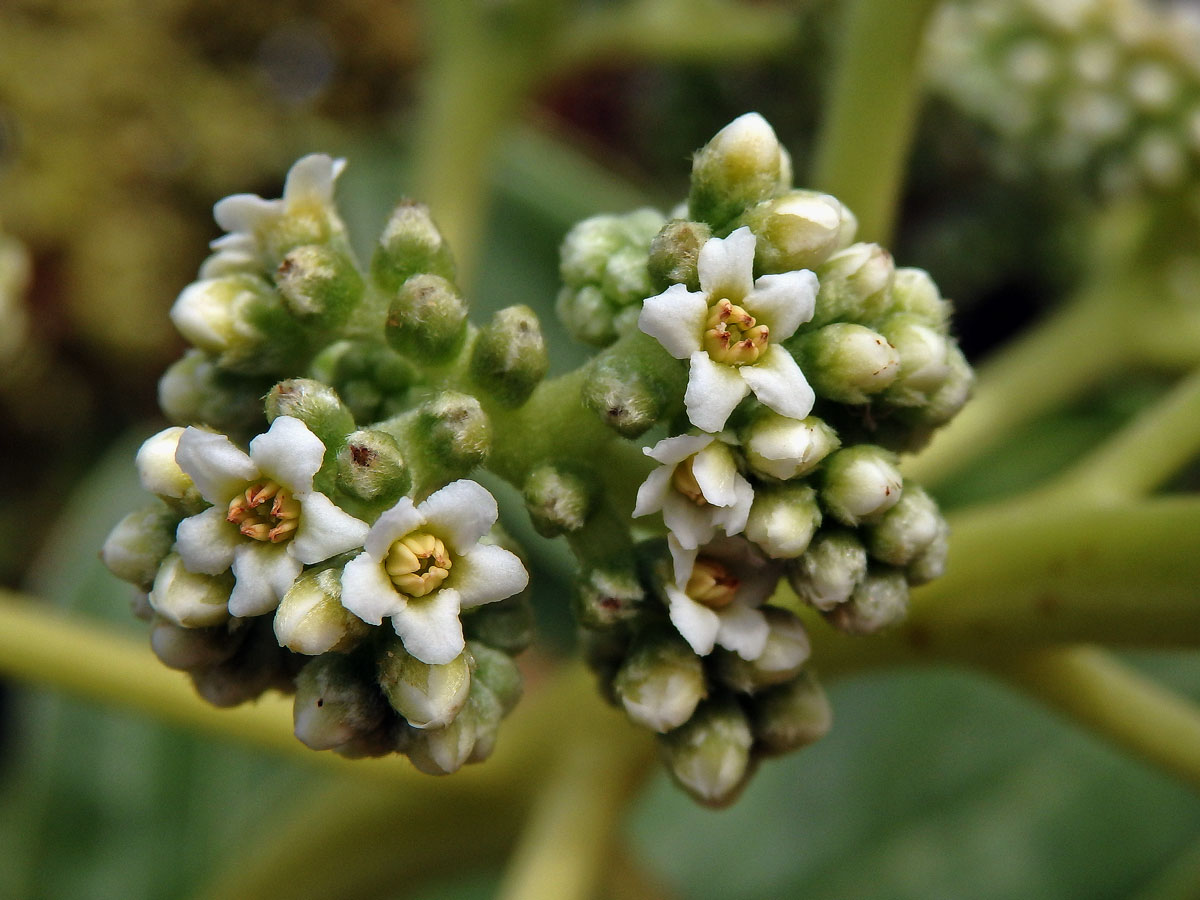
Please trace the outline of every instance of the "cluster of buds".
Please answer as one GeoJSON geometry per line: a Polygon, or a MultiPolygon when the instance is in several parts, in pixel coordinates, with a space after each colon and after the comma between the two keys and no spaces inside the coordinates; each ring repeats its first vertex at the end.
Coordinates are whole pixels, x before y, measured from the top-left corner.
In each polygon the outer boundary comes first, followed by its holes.
{"type": "Polygon", "coordinates": [[[1143,0],[1021,0],[1016,3],[989,1],[945,3],[929,41],[932,86],[996,132],[1005,143],[1000,152],[1007,163],[1032,158],[1051,173],[1083,172],[1097,190],[1111,197],[1138,192],[1168,194],[1194,184],[1200,172],[1200,18],[1181,5],[1163,7],[1143,0]]]}

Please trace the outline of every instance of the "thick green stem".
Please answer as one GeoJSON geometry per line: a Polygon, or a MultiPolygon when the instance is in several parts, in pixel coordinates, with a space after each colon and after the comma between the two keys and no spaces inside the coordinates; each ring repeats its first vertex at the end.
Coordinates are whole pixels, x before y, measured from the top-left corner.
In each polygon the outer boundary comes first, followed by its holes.
{"type": "Polygon", "coordinates": [[[892,229],[919,103],[921,82],[920,63],[922,36],[936,0],[853,0],[846,11],[840,56],[817,149],[813,180],[816,187],[836,195],[858,216],[860,239],[888,243],[892,229]]]}

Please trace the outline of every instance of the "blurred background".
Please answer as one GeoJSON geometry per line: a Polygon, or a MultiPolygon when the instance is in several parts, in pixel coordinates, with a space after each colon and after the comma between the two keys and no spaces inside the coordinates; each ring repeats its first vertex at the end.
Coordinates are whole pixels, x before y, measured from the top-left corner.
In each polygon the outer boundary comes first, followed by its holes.
{"type": "MultiPolygon", "coordinates": [[[[806,186],[846,4],[825,0],[762,2],[655,0],[484,0],[445,5],[387,0],[228,2],[223,0],[5,0],[0,22],[0,582],[76,616],[141,636],[145,627],[129,615],[130,593],[95,558],[108,528],[142,501],[131,459],[140,441],[160,428],[155,380],[184,348],[166,313],[218,235],[211,204],[232,192],[279,196],[287,166],[304,152],[325,151],[350,160],[337,196],[363,251],[399,197],[426,199],[467,249],[471,302],[482,312],[523,301],[541,312],[557,372],[586,357],[553,319],[558,244],[570,224],[587,215],[649,204],[668,209],[686,193],[690,153],[725,123],[749,109],[764,113],[794,157],[798,185],[806,186]],[[497,96],[444,93],[472,65],[497,96]],[[454,191],[431,159],[462,159],[454,191]],[[452,145],[456,121],[472,145],[452,145]]],[[[709,898],[848,897],[1200,897],[1200,800],[1167,776],[1132,761],[983,676],[958,670],[924,669],[859,676],[829,685],[836,723],[829,737],[801,754],[767,764],[732,810],[702,811],[658,775],[629,812],[622,895],[709,898]]],[[[35,687],[6,685],[0,710],[0,897],[23,898],[179,898],[203,896],[265,843],[313,813],[315,799],[343,789],[338,775],[35,687]]],[[[943,70],[922,106],[893,248],[898,264],[926,267],[958,306],[957,332],[969,357],[980,362],[1061,300],[1090,264],[1083,235],[1111,187],[1080,162],[1064,170],[1022,158],[1022,141],[945,85],[943,70]]],[[[938,491],[947,508],[1012,493],[1045,479],[1164,391],[1170,376],[1147,366],[1101,384],[1068,409],[1030,424],[938,491]]],[[[347,882],[355,897],[492,897],[512,836],[463,850],[460,864],[395,871],[382,864],[347,882]]],[[[539,608],[543,655],[569,654],[573,634],[556,590],[543,590],[539,608]]],[[[1160,652],[1135,661],[1194,697],[1200,697],[1200,658],[1160,652]]],[[[374,836],[381,854],[404,833],[374,836]]]]}

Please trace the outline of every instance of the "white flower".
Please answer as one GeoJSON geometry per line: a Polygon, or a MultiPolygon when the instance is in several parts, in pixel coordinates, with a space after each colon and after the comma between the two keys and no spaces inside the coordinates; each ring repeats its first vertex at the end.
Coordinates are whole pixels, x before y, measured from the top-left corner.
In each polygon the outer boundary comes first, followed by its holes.
{"type": "Polygon", "coordinates": [[[407,652],[431,666],[448,663],[465,649],[459,611],[503,599],[523,590],[529,578],[518,556],[498,546],[478,543],[498,519],[497,503],[486,489],[471,480],[458,480],[438,490],[417,506],[407,496],[378,518],[365,539],[364,552],[346,565],[342,579],[342,604],[367,623],[378,625],[389,616],[407,652]]]}
{"type": "Polygon", "coordinates": [[[231,614],[242,617],[265,614],[276,607],[304,566],[361,546],[369,526],[336,507],[324,494],[313,490],[313,480],[322,463],[325,446],[299,419],[285,416],[277,417],[267,432],[251,440],[248,456],[223,435],[189,426],[180,437],[175,459],[211,507],[179,523],[176,548],[189,572],[216,575],[232,568],[236,583],[228,602],[231,614]]]}
{"type": "Polygon", "coordinates": [[[732,449],[712,434],[671,436],[642,451],[663,465],[651,472],[639,489],[633,514],[636,518],[662,509],[665,524],[683,548],[694,549],[712,539],[718,526],[729,536],[744,530],[754,494],[751,484],[738,472],[732,449]]]}
{"type": "Polygon", "coordinates": [[[693,293],[679,283],[644,301],[638,324],[642,331],[658,340],[673,357],[690,360],[690,371],[684,400],[690,422],[707,432],[716,432],[722,429],[730,413],[751,390],[764,405],[787,417],[802,419],[810,413],[816,396],[792,356],[779,344],[813,316],[818,281],[810,270],[764,275],[753,281],[753,266],[756,238],[747,227],[740,227],[724,239],[712,238],[702,246],[697,263],[701,290],[693,293]]]}
{"type": "Polygon", "coordinates": [[[749,661],[757,660],[765,649],[770,631],[767,619],[758,608],[773,592],[780,577],[780,567],[768,560],[751,544],[743,539],[719,539],[698,550],[685,550],[669,537],[675,568],[675,580],[664,585],[671,621],[697,654],[703,656],[710,654],[715,645],[721,645],[749,661]]]}

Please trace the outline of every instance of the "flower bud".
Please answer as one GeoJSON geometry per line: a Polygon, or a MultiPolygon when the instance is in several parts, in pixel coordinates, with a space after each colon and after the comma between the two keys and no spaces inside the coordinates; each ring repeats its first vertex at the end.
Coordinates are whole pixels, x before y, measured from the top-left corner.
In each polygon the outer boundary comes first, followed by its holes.
{"type": "Polygon", "coordinates": [[[479,764],[489,758],[494,751],[503,717],[508,711],[502,704],[501,700],[486,686],[473,687],[465,714],[470,716],[474,730],[474,740],[471,752],[466,762],[479,764]]]}
{"type": "Polygon", "coordinates": [[[183,427],[175,426],[163,430],[145,441],[138,450],[136,458],[136,468],[143,488],[164,498],[179,500],[188,495],[198,496],[191,478],[179,466],[174,457],[179,439],[184,431],[183,427]]]}
{"type": "Polygon", "coordinates": [[[826,614],[828,619],[836,628],[850,634],[859,635],[872,634],[902,621],[908,614],[908,584],[902,571],[885,569],[869,571],[853,592],[849,600],[826,614]]]}
{"type": "Polygon", "coordinates": [[[337,455],[336,483],[338,488],[353,497],[382,509],[389,508],[410,490],[412,482],[411,474],[395,439],[386,432],[374,430],[358,430],[348,435],[337,455]]]}
{"type": "Polygon", "coordinates": [[[425,663],[407,653],[398,638],[389,641],[383,646],[377,660],[379,685],[392,707],[414,727],[420,729],[443,727],[453,721],[465,705],[471,684],[470,663],[465,652],[447,664],[433,665],[425,663]]]}
{"type": "Polygon", "coordinates": [[[857,243],[834,254],[817,269],[820,285],[811,326],[820,326],[839,321],[873,322],[889,309],[890,291],[894,274],[894,263],[889,253],[877,244],[857,243]]]}
{"type": "Polygon", "coordinates": [[[945,526],[943,519],[934,500],[918,486],[907,486],[897,504],[887,511],[878,522],[865,528],[865,543],[870,555],[881,561],[897,567],[907,566],[923,554],[945,526]]]}
{"type": "Polygon", "coordinates": [[[895,269],[891,295],[891,309],[898,313],[906,313],[914,316],[924,324],[938,331],[944,331],[950,317],[951,309],[950,303],[941,297],[940,291],[929,273],[922,269],[903,267],[895,269]]]}
{"type": "Polygon", "coordinates": [[[228,659],[215,665],[190,672],[193,685],[202,698],[214,706],[226,708],[256,699],[271,688],[290,693],[294,690],[295,656],[278,647],[268,621],[262,618],[247,620],[242,629],[247,633],[235,653],[228,659]]]}
{"type": "Polygon", "coordinates": [[[925,404],[947,379],[950,373],[949,354],[950,341],[938,331],[923,324],[913,315],[897,315],[888,319],[881,327],[881,333],[896,350],[899,356],[899,369],[893,382],[884,392],[884,398],[890,403],[903,406],[916,406],[925,404]]]}
{"type": "Polygon", "coordinates": [[[766,606],[761,609],[769,624],[768,638],[762,654],[750,662],[734,652],[719,647],[715,655],[717,677],[730,688],[743,693],[754,693],[764,688],[794,680],[810,656],[811,646],[807,633],[798,617],[786,610],[766,606]]]}
{"type": "Polygon", "coordinates": [[[518,702],[523,692],[523,680],[520,670],[514,660],[506,653],[476,641],[469,641],[467,646],[476,665],[472,678],[472,692],[482,687],[490,691],[498,702],[504,714],[510,712],[518,702]]]}
{"type": "Polygon", "coordinates": [[[558,294],[555,305],[555,313],[573,338],[593,346],[606,346],[617,338],[615,322],[616,308],[609,302],[600,288],[593,285],[586,285],[579,288],[564,286],[558,294]]]}
{"type": "Polygon", "coordinates": [[[797,478],[813,470],[827,455],[838,447],[839,441],[836,432],[822,420],[814,416],[799,420],[780,415],[763,407],[750,424],[740,432],[744,456],[754,474],[785,480],[797,478]]]}
{"type": "Polygon", "coordinates": [[[451,774],[470,761],[474,753],[481,726],[486,730],[490,713],[494,716],[499,706],[492,697],[490,704],[486,695],[491,695],[486,689],[480,690],[471,690],[469,699],[461,713],[449,725],[417,731],[407,749],[411,763],[421,772],[432,775],[442,775],[451,774]]]}
{"type": "Polygon", "coordinates": [[[163,560],[168,556],[175,539],[175,530],[180,518],[160,502],[125,516],[110,532],[101,551],[101,558],[106,567],[117,577],[134,585],[143,591],[149,591],[155,580],[163,560]]]}
{"type": "Polygon", "coordinates": [[[789,583],[799,598],[819,610],[828,611],[848,600],[856,586],[867,574],[867,552],[853,532],[836,529],[820,532],[804,555],[794,562],[789,571],[789,583]]]}
{"type": "Polygon", "coordinates": [[[464,634],[467,640],[480,642],[509,654],[519,654],[532,643],[535,636],[535,625],[534,616],[527,590],[516,595],[496,602],[489,603],[466,612],[462,619],[464,634]]]}
{"type": "Polygon", "coordinates": [[[158,403],[168,419],[179,424],[203,424],[228,434],[254,434],[261,430],[262,398],[270,383],[221,370],[212,358],[201,351],[192,349],[170,366],[158,383],[158,403]]]}
{"type": "Polygon", "coordinates": [[[395,714],[385,714],[382,722],[371,731],[356,734],[347,741],[333,748],[334,752],[347,759],[375,758],[397,753],[406,754],[416,735],[421,733],[395,714]]]}
{"type": "Polygon", "coordinates": [[[440,395],[424,404],[418,410],[416,436],[423,447],[446,473],[455,476],[469,472],[485,460],[491,446],[491,423],[475,397],[445,390],[440,395]]]}
{"type": "Polygon", "coordinates": [[[688,206],[689,218],[704,221],[718,229],[729,223],[749,207],[774,195],[790,186],[791,170],[790,161],[767,121],[757,113],[748,113],[739,117],[719,131],[694,157],[688,206]]]}
{"type": "Polygon", "coordinates": [[[899,501],[903,483],[894,454],[874,445],[857,445],[839,450],[827,458],[822,470],[821,502],[826,511],[846,525],[855,526],[862,522],[875,520],[899,501]]]}
{"type": "Polygon", "coordinates": [[[405,200],[395,208],[384,229],[371,262],[371,277],[380,290],[389,295],[396,293],[409,278],[416,274],[429,273],[452,281],[455,276],[455,263],[450,249],[431,217],[427,205],[405,200]]]}
{"type": "Polygon", "coordinates": [[[856,225],[853,217],[841,202],[829,195],[811,191],[795,190],[783,196],[762,202],[746,211],[735,224],[749,226],[758,239],[755,250],[755,272],[777,273],[814,268],[827,260],[832,254],[847,245],[843,242],[847,221],[852,230],[856,225]]]}
{"type": "Polygon", "coordinates": [[[593,358],[586,369],[582,391],[583,402],[608,426],[624,437],[632,439],[637,438],[659,421],[676,413],[682,406],[681,400],[687,383],[687,372],[674,359],[664,352],[657,341],[640,332],[630,330],[625,339],[593,358]]]}
{"type": "Polygon", "coordinates": [[[613,681],[613,688],[629,717],[637,723],[656,732],[665,733],[684,724],[691,718],[699,702],[707,696],[707,685],[701,660],[684,640],[675,634],[663,633],[644,637],[638,640],[620,667],[613,681]]]}
{"type": "Polygon", "coordinates": [[[712,237],[712,230],[706,223],[683,220],[676,220],[666,223],[650,243],[648,269],[653,285],[651,293],[665,291],[671,284],[683,284],[691,291],[699,291],[698,258],[700,250],[706,241],[712,237]]]}
{"type": "Polygon", "coordinates": [[[320,439],[326,448],[326,459],[341,446],[348,432],[354,431],[355,423],[352,414],[332,387],[320,381],[303,378],[292,378],[280,382],[272,387],[265,400],[265,413],[268,423],[281,416],[287,416],[298,419],[306,425],[310,431],[320,439]]]}
{"type": "Polygon", "coordinates": [[[228,659],[236,652],[245,636],[245,628],[231,628],[226,625],[200,628],[185,628],[156,615],[150,629],[151,650],[164,665],[180,671],[189,671],[214,666],[228,659]]]}
{"type": "Polygon", "coordinates": [[[860,325],[849,323],[834,323],[805,334],[793,343],[801,367],[817,395],[830,400],[850,404],[864,404],[891,384],[900,372],[901,358],[896,349],[879,333],[860,325]]]}
{"type": "Polygon", "coordinates": [[[700,803],[715,807],[728,805],[737,797],[749,774],[751,745],[753,738],[746,716],[733,699],[719,699],[703,704],[687,723],[660,738],[664,761],[675,781],[700,803]]]}
{"type": "Polygon", "coordinates": [[[644,241],[638,244],[626,246],[619,249],[607,259],[600,285],[601,289],[606,298],[618,309],[634,304],[640,305],[640,301],[656,292],[648,268],[647,248],[644,241]]]}
{"type": "Polygon", "coordinates": [[[345,323],[353,309],[363,299],[363,280],[349,254],[329,245],[311,244],[297,247],[285,255],[274,274],[274,280],[287,310],[300,321],[327,329],[335,329],[345,323]]]}
{"type": "Polygon", "coordinates": [[[545,342],[537,315],[528,306],[518,305],[499,310],[488,324],[481,329],[472,349],[470,364],[471,374],[477,385],[509,405],[516,406],[523,403],[546,374],[549,364],[545,342]]]}
{"type": "Polygon", "coordinates": [[[942,576],[945,570],[948,552],[949,527],[943,518],[934,540],[908,565],[905,575],[911,587],[927,583],[942,576]]]}
{"type": "Polygon", "coordinates": [[[744,531],[745,536],[773,558],[788,559],[799,556],[805,552],[822,520],[815,489],[805,484],[785,484],[772,487],[761,487],[756,491],[744,531]]]}
{"type": "Polygon", "coordinates": [[[341,589],[340,570],[333,568],[302,574],[285,593],[274,615],[274,631],[279,644],[297,653],[314,656],[333,651],[343,652],[357,645],[370,630],[370,626],[344,608],[341,603],[341,589]]]}
{"type": "Polygon", "coordinates": [[[958,413],[970,397],[973,390],[975,378],[974,371],[955,342],[950,341],[947,350],[947,363],[948,371],[944,380],[929,398],[928,402],[923,406],[914,408],[911,414],[918,424],[936,427],[947,423],[958,413]]]}
{"type": "Polygon", "coordinates": [[[228,572],[215,576],[191,573],[187,570],[178,554],[170,553],[162,563],[149,594],[149,602],[154,610],[169,621],[186,628],[213,626],[226,622],[230,616],[227,605],[234,581],[232,573],[228,572]]]}
{"type": "Polygon", "coordinates": [[[604,629],[633,619],[640,614],[645,600],[645,593],[635,573],[631,571],[616,569],[593,569],[580,573],[575,597],[575,611],[577,620],[586,628],[604,629]]]}
{"type": "Polygon", "coordinates": [[[604,279],[610,262],[623,249],[642,248],[642,263],[645,264],[645,247],[662,225],[662,216],[655,209],[645,208],[623,215],[597,215],[578,222],[567,233],[560,248],[560,275],[568,286],[579,287],[590,284],[599,287],[604,279]]]}
{"type": "Polygon", "coordinates": [[[523,490],[526,506],[535,530],[541,535],[548,538],[577,530],[583,526],[592,510],[595,492],[595,486],[590,479],[567,468],[546,463],[534,469],[526,479],[523,490]]]}
{"type": "Polygon", "coordinates": [[[401,285],[389,307],[385,333],[389,344],[395,352],[421,365],[444,363],[457,354],[461,347],[467,331],[467,305],[452,282],[440,276],[431,274],[419,274],[411,277],[401,285]]]}
{"type": "Polygon", "coordinates": [[[802,671],[796,678],[754,696],[751,714],[752,726],[758,749],[763,753],[774,755],[790,752],[812,744],[827,734],[832,724],[832,711],[826,694],[810,673],[802,671]]]}
{"type": "Polygon", "coordinates": [[[296,678],[296,692],[293,705],[294,734],[303,743],[315,751],[340,747],[358,736],[369,734],[379,727],[387,715],[387,705],[369,675],[356,660],[341,654],[331,653],[315,657],[307,663],[296,678]]]}

